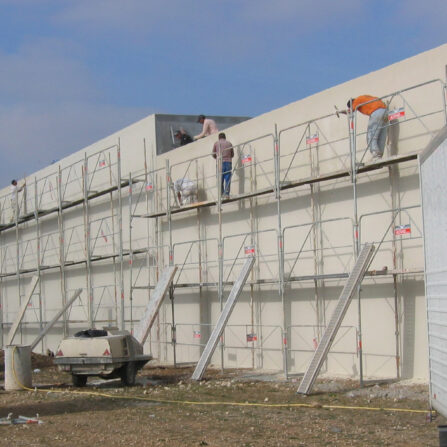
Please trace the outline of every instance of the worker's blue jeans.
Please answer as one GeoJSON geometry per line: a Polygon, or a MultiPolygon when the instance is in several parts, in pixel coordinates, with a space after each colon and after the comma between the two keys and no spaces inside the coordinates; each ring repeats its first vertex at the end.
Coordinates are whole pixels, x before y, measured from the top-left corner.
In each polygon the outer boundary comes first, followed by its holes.
{"type": "Polygon", "coordinates": [[[387,126],[385,121],[386,117],[387,110],[383,108],[378,109],[371,114],[369,119],[367,133],[367,142],[370,152],[374,155],[382,156],[384,151],[386,141],[387,133],[387,126]]]}
{"type": "Polygon", "coordinates": [[[230,161],[223,161],[222,164],[222,183],[221,188],[222,196],[229,196],[230,192],[230,188],[232,172],[232,162],[230,161]]]}

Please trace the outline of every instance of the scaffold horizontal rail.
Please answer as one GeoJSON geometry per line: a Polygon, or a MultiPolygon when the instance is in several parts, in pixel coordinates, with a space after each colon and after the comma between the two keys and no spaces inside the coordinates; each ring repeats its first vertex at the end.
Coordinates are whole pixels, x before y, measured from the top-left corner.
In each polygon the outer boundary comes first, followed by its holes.
{"type": "MultiPolygon", "coordinates": [[[[22,215],[17,219],[17,224],[19,225],[23,223],[28,222],[38,217],[43,217],[55,213],[59,212],[59,207],[54,207],[43,210],[41,209],[33,212],[22,215]]],[[[86,200],[91,200],[102,196],[118,190],[119,185],[114,185],[112,186],[88,195],[86,200]]],[[[61,205],[61,211],[80,205],[84,204],[84,198],[80,198],[72,201],[63,201],[61,205]]],[[[0,232],[8,230],[13,228],[16,226],[16,222],[10,222],[12,223],[4,224],[0,225],[0,232]]],[[[129,186],[129,180],[121,181],[121,188],[129,186]]]]}

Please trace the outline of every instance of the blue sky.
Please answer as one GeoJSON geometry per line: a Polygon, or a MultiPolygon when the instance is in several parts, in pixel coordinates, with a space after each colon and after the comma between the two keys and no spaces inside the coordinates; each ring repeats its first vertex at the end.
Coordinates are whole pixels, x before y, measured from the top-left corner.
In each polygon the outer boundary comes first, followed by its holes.
{"type": "Polygon", "coordinates": [[[447,0],[441,0],[235,0],[157,0],[0,0],[0,80],[1,186],[8,184],[12,177],[21,178],[151,113],[168,113],[255,116],[447,42],[447,0]]]}

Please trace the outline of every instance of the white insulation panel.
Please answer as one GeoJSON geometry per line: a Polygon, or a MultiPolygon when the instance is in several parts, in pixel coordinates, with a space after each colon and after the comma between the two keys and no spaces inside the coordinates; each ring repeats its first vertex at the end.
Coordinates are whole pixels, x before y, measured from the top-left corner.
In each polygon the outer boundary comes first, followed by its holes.
{"type": "Polygon", "coordinates": [[[421,190],[423,207],[426,283],[427,314],[428,330],[430,375],[430,395],[432,406],[443,415],[447,417],[447,194],[445,194],[445,188],[447,173],[447,125],[433,140],[421,156],[420,162],[421,180],[421,190]]]}

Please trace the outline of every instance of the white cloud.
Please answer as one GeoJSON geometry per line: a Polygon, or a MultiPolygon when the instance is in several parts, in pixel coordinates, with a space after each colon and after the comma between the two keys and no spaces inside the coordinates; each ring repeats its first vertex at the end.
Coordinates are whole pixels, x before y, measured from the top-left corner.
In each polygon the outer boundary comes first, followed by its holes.
{"type": "Polygon", "coordinates": [[[406,0],[400,2],[397,14],[399,19],[396,25],[402,29],[405,33],[406,44],[417,52],[426,50],[445,43],[447,40],[447,30],[446,26],[447,18],[447,0],[425,0],[423,3],[418,0],[406,0]]]}
{"type": "Polygon", "coordinates": [[[0,94],[4,100],[18,102],[22,101],[31,102],[41,101],[46,103],[57,102],[69,99],[73,100],[81,97],[92,97],[97,95],[88,70],[75,55],[78,49],[72,42],[52,39],[41,39],[33,42],[25,42],[15,53],[8,53],[0,51],[0,94]]]}
{"type": "Polygon", "coordinates": [[[118,39],[122,31],[147,34],[153,32],[154,27],[158,28],[171,24],[172,28],[167,28],[166,32],[175,31],[177,27],[188,25],[181,18],[191,18],[198,8],[182,0],[149,1],[145,0],[103,0],[67,0],[65,9],[55,14],[54,18],[56,23],[60,21],[64,23],[83,27],[96,32],[105,32],[115,34],[118,39]]]}
{"type": "Polygon", "coordinates": [[[444,0],[426,0],[422,3],[418,0],[406,0],[403,2],[401,2],[400,13],[407,17],[416,18],[426,17],[436,22],[443,22],[444,24],[447,17],[447,2],[444,0]]]}
{"type": "Polygon", "coordinates": [[[149,33],[154,25],[158,28],[172,23],[172,28],[165,28],[166,33],[175,32],[178,28],[182,29],[185,33],[194,32],[197,27],[201,28],[206,24],[217,27],[224,22],[243,19],[243,23],[263,22],[268,25],[274,22],[283,22],[296,21],[297,29],[310,20],[312,25],[318,27],[322,22],[340,15],[347,17],[363,9],[362,3],[357,0],[321,0],[317,1],[279,0],[225,0],[206,2],[186,2],[182,0],[149,1],[144,0],[86,0],[71,0],[66,2],[66,8],[55,16],[59,20],[94,27],[100,26],[115,31],[118,36],[121,29],[131,30],[144,29],[149,33]]]}
{"type": "Polygon", "coordinates": [[[239,3],[244,20],[249,20],[262,22],[266,24],[274,24],[280,22],[295,22],[297,33],[303,28],[309,29],[309,27],[318,29],[329,21],[336,19],[345,19],[340,21],[340,26],[346,26],[353,17],[365,8],[361,1],[355,0],[316,0],[318,1],[278,0],[274,1],[268,0],[247,0],[239,3]]]}
{"type": "Polygon", "coordinates": [[[51,21],[55,26],[68,27],[73,34],[106,37],[112,42],[131,44],[138,48],[144,46],[148,48],[169,47],[166,51],[172,51],[175,56],[177,40],[177,51],[197,60],[203,65],[209,64],[240,63],[244,58],[259,57],[281,45],[295,44],[296,40],[305,33],[312,32],[324,33],[329,23],[339,23],[340,27],[344,27],[367,7],[357,0],[321,0],[316,2],[292,0],[223,0],[207,2],[176,0],[155,1],[149,0],[67,0],[63,9],[56,11],[51,21]]]}
{"type": "Polygon", "coordinates": [[[0,164],[0,172],[3,182],[10,177],[21,177],[24,172],[31,173],[113,132],[150,113],[148,109],[107,104],[101,99],[104,95],[93,75],[81,60],[79,49],[70,42],[51,39],[44,39],[23,44],[17,51],[8,53],[0,51],[0,94],[2,101],[0,108],[0,150],[6,160],[0,164]]]}

